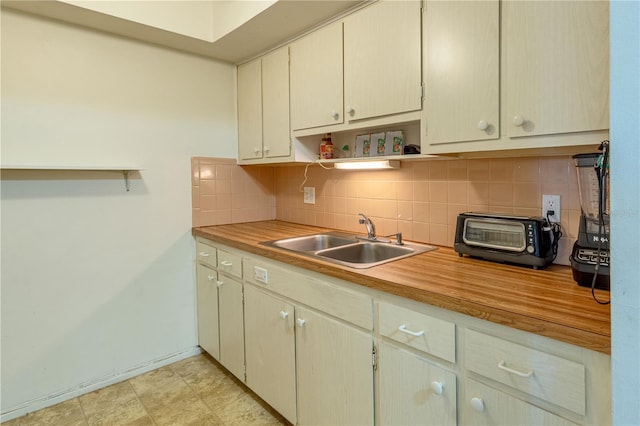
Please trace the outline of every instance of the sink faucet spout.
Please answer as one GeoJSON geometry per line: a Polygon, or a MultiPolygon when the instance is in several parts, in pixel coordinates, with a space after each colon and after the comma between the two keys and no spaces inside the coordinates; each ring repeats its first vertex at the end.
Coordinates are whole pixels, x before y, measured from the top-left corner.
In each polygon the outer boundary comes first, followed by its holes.
{"type": "Polygon", "coordinates": [[[371,219],[362,213],[359,213],[360,219],[359,217],[359,222],[360,224],[364,224],[367,230],[367,239],[372,240],[376,240],[375,226],[371,219]]]}

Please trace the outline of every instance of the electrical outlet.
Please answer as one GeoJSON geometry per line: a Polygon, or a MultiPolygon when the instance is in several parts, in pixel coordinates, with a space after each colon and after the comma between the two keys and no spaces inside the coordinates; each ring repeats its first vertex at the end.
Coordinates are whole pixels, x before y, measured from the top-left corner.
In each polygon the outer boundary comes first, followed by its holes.
{"type": "Polygon", "coordinates": [[[542,213],[543,217],[547,218],[547,212],[552,211],[554,213],[548,215],[550,222],[555,223],[560,223],[560,195],[542,195],[542,213]]]}
{"type": "Polygon", "coordinates": [[[315,204],[315,187],[304,187],[304,203],[307,204],[315,204]]]}

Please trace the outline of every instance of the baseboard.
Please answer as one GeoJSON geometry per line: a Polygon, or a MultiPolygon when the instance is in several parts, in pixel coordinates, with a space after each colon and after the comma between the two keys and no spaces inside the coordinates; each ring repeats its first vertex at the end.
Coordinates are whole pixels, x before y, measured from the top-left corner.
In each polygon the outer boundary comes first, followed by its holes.
{"type": "Polygon", "coordinates": [[[82,383],[76,387],[39,398],[26,402],[17,407],[10,408],[0,414],[0,422],[5,422],[24,415],[56,404],[116,383],[124,381],[139,375],[190,357],[203,353],[199,345],[176,353],[165,356],[136,366],[127,370],[82,383]]]}

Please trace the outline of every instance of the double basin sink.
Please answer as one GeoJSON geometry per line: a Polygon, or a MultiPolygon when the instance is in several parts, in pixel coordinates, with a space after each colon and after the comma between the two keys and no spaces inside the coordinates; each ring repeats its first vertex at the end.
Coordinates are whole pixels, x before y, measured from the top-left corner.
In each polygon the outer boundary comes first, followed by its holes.
{"type": "Polygon", "coordinates": [[[436,249],[435,247],[414,243],[404,243],[400,245],[388,240],[372,240],[361,238],[351,235],[331,232],[262,242],[260,244],[290,251],[349,267],[363,269],[423,253],[436,249]]]}

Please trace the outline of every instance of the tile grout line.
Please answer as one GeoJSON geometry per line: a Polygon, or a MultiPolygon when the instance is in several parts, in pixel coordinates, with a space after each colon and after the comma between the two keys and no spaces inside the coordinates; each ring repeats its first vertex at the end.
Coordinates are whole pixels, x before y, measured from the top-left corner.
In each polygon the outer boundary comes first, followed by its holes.
{"type": "Polygon", "coordinates": [[[135,387],[131,384],[130,379],[126,380],[126,381],[129,387],[130,387],[143,408],[148,417],[150,418],[153,424],[157,426],[155,419],[151,414],[140,397],[140,395],[136,392],[135,387]]]}
{"type": "Polygon", "coordinates": [[[88,418],[85,412],[85,410],[81,401],[79,397],[74,398],[77,400],[79,406],[81,411],[86,425],[89,426],[89,423],[88,418]]]}

